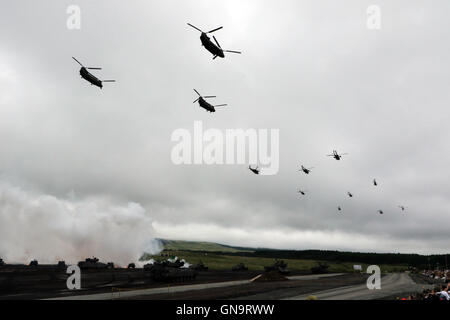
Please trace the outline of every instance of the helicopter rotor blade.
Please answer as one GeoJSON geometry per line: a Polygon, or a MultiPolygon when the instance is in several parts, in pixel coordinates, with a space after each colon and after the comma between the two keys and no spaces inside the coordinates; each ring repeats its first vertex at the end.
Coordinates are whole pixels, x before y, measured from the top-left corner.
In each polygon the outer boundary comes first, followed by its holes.
{"type": "Polygon", "coordinates": [[[197,103],[195,102],[199,101],[200,98],[198,98],[192,103],[197,103]]]}
{"type": "Polygon", "coordinates": [[[203,98],[216,98],[216,96],[203,96],[203,98]]]}
{"type": "Polygon", "coordinates": [[[207,32],[205,33],[212,33],[219,30],[223,28],[223,26],[220,27],[207,32]]]}
{"type": "Polygon", "coordinates": [[[242,52],[230,50],[222,50],[225,52],[233,53],[242,54],[242,52]]]}
{"type": "Polygon", "coordinates": [[[214,107],[218,107],[227,106],[227,104],[223,104],[219,105],[215,105],[214,107]]]}
{"type": "Polygon", "coordinates": [[[193,89],[197,94],[200,98],[201,96],[201,94],[195,89],[193,89]]]}
{"type": "Polygon", "coordinates": [[[83,67],[85,67],[74,57],[72,57],[77,63],[83,67]]]}
{"type": "Polygon", "coordinates": [[[218,47],[221,48],[221,47],[216,38],[215,37],[214,35],[213,38],[215,41],[218,47]]]}
{"type": "Polygon", "coordinates": [[[93,70],[102,70],[102,68],[94,67],[86,67],[86,69],[93,70]]]}
{"type": "Polygon", "coordinates": [[[102,80],[102,82],[116,82],[116,80],[102,80]]]}
{"type": "Polygon", "coordinates": [[[197,30],[203,33],[204,32],[200,29],[189,23],[187,23],[188,25],[197,30]]]}

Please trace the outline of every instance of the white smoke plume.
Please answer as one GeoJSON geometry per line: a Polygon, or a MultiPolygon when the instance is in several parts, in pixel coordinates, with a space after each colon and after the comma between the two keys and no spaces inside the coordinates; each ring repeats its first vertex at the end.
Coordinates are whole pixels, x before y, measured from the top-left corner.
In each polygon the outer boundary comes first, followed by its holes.
{"type": "Polygon", "coordinates": [[[64,260],[68,263],[75,263],[88,257],[96,256],[103,262],[113,262],[121,266],[125,266],[131,262],[137,263],[144,251],[155,255],[162,250],[161,243],[152,237],[153,231],[152,220],[147,212],[140,204],[132,202],[120,205],[115,204],[109,199],[105,197],[94,197],[85,199],[75,200],[73,196],[66,199],[21,189],[6,182],[0,181],[0,256],[6,263],[27,263],[33,259],[37,259],[41,263],[54,263],[60,260],[64,260]]]}

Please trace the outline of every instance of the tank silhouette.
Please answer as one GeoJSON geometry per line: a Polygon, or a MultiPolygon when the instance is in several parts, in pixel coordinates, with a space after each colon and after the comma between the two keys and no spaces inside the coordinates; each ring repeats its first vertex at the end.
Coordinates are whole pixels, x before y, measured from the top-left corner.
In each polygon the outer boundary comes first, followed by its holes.
{"type": "Polygon", "coordinates": [[[244,263],[240,263],[238,264],[233,267],[232,266],[232,271],[238,272],[239,271],[247,271],[248,269],[245,265],[244,263]]]}
{"type": "Polygon", "coordinates": [[[281,274],[288,274],[291,272],[287,270],[287,264],[282,260],[276,260],[274,264],[270,266],[265,266],[264,268],[265,272],[271,272],[276,271],[281,274]]]}
{"type": "Polygon", "coordinates": [[[208,266],[207,268],[202,261],[200,261],[196,264],[189,267],[192,269],[198,271],[206,271],[208,270],[208,266]]]}
{"type": "Polygon", "coordinates": [[[144,271],[153,281],[162,282],[182,282],[188,280],[194,280],[197,275],[197,271],[187,268],[183,268],[184,263],[178,259],[172,262],[168,261],[164,261],[160,262],[156,261],[152,264],[148,264],[144,265],[144,271]]]}
{"type": "Polygon", "coordinates": [[[80,269],[112,269],[114,268],[114,264],[111,262],[107,263],[107,264],[100,262],[99,263],[99,259],[95,257],[91,258],[86,258],[85,261],[82,261],[78,262],[78,267],[79,265],[80,269]]]}
{"type": "Polygon", "coordinates": [[[327,263],[323,263],[319,262],[317,266],[311,268],[311,272],[314,274],[319,274],[328,273],[328,271],[329,265],[327,263]]]}
{"type": "Polygon", "coordinates": [[[39,263],[38,262],[37,260],[32,260],[29,264],[30,267],[37,267],[39,263]]]}

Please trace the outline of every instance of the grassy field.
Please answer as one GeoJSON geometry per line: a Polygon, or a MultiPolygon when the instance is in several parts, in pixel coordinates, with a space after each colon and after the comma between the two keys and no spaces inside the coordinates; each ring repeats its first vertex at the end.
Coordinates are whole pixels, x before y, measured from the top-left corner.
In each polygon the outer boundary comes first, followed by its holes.
{"type": "MultiPolygon", "coordinates": [[[[201,261],[212,270],[231,270],[232,267],[239,263],[243,263],[251,270],[263,271],[265,266],[272,265],[276,259],[256,257],[244,257],[227,255],[226,252],[222,253],[195,252],[192,248],[187,249],[193,251],[175,250],[171,250],[169,246],[162,254],[177,257],[181,259],[185,259],[188,263],[195,264],[201,261]]],[[[288,269],[294,271],[310,271],[311,267],[317,266],[319,261],[315,260],[282,259],[288,264],[288,269]]],[[[356,262],[335,263],[328,261],[329,269],[330,272],[353,272],[353,265],[357,264],[362,265],[364,271],[369,265],[356,262]]],[[[392,272],[399,272],[407,270],[407,266],[380,265],[380,267],[383,273],[392,272]]],[[[168,258],[165,256],[158,255],[154,256],[146,256],[145,259],[152,258],[156,260],[163,260],[168,258]]]]}

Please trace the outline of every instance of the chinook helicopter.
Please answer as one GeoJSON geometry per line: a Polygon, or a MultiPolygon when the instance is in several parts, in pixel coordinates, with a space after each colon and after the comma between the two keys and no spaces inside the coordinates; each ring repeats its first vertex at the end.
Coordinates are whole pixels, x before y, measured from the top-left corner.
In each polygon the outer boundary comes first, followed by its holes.
{"type": "Polygon", "coordinates": [[[348,153],[344,153],[339,155],[337,151],[335,150],[333,150],[333,153],[326,156],[330,156],[339,161],[342,157],[344,155],[348,155],[348,153]]]}
{"type": "Polygon", "coordinates": [[[248,169],[254,173],[254,174],[259,175],[260,171],[261,170],[257,167],[255,168],[251,168],[251,166],[247,167],[250,168],[248,169]]]}
{"type": "Polygon", "coordinates": [[[101,70],[101,68],[87,67],[86,67],[82,64],[74,57],[71,57],[81,66],[80,73],[81,77],[89,82],[93,85],[97,86],[102,89],[103,85],[102,83],[105,82],[115,82],[115,80],[100,80],[89,72],[88,69],[91,70],[101,70]]]}
{"type": "Polygon", "coordinates": [[[213,105],[212,105],[205,100],[207,98],[214,98],[217,96],[201,96],[201,95],[195,88],[194,90],[198,95],[199,97],[192,103],[194,103],[198,102],[200,107],[203,108],[209,112],[211,112],[211,113],[216,111],[215,109],[216,107],[227,106],[227,104],[213,105]]]}
{"type": "Polygon", "coordinates": [[[306,168],[302,165],[301,164],[301,169],[298,171],[302,171],[306,174],[309,174],[314,167],[308,168],[306,168]]]}
{"type": "Polygon", "coordinates": [[[350,192],[347,192],[348,195],[351,199],[353,196],[354,195],[350,192]]]}
{"type": "Polygon", "coordinates": [[[380,214],[384,214],[383,210],[378,210],[379,215],[380,214]]]}
{"type": "Polygon", "coordinates": [[[304,194],[305,196],[307,191],[299,190],[298,190],[298,194],[299,193],[304,196],[304,194]]]}
{"type": "Polygon", "coordinates": [[[378,185],[377,181],[375,180],[377,179],[373,179],[373,185],[376,186],[378,185]]]}
{"type": "Polygon", "coordinates": [[[405,211],[406,207],[402,205],[397,206],[403,211],[405,211]]]}
{"type": "Polygon", "coordinates": [[[242,53],[238,51],[228,50],[223,50],[215,37],[213,36],[215,43],[213,43],[207,34],[212,33],[219,30],[223,28],[224,27],[220,27],[207,32],[205,32],[193,25],[189,23],[187,23],[189,26],[201,32],[201,34],[200,39],[202,44],[205,48],[207,50],[212,54],[213,54],[213,60],[217,58],[218,57],[224,58],[225,56],[224,52],[235,53],[240,54],[242,53]]]}

